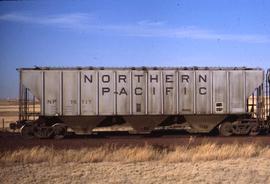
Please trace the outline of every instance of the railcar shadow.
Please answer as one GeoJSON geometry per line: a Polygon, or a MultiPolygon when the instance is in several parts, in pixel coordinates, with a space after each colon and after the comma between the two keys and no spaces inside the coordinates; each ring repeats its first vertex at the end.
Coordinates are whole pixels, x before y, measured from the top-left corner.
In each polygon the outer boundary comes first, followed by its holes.
{"type": "Polygon", "coordinates": [[[146,134],[140,133],[130,133],[127,131],[102,131],[92,132],[92,134],[82,135],[75,134],[74,132],[69,132],[65,139],[80,139],[84,138],[87,139],[96,138],[94,139],[103,138],[101,139],[108,138],[131,138],[135,137],[150,138],[172,136],[176,136],[183,137],[192,135],[195,136],[206,136],[206,134],[191,134],[183,130],[155,130],[150,133],[146,134]]]}

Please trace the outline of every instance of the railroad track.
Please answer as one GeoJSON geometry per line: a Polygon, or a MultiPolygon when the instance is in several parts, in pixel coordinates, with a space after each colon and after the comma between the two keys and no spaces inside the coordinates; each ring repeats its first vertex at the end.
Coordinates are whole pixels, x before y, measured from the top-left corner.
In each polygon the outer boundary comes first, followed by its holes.
{"type": "Polygon", "coordinates": [[[250,136],[236,136],[228,137],[212,136],[200,134],[189,134],[182,132],[163,132],[156,132],[150,135],[144,135],[134,134],[130,135],[126,132],[100,132],[97,134],[87,136],[70,134],[64,139],[59,140],[51,139],[24,139],[17,133],[0,132],[0,152],[6,151],[10,151],[15,150],[21,148],[31,148],[37,146],[44,146],[53,147],[57,149],[78,149],[88,147],[98,147],[106,145],[123,146],[139,146],[150,145],[163,147],[167,147],[175,145],[186,145],[193,146],[208,142],[211,143],[221,144],[246,143],[256,143],[264,145],[270,145],[270,136],[258,136],[254,137],[250,136]]]}

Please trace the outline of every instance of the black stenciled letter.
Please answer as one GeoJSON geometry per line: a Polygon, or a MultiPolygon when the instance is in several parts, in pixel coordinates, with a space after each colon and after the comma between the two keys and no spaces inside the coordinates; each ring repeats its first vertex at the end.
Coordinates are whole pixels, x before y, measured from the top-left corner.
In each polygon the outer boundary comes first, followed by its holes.
{"type": "Polygon", "coordinates": [[[138,83],[140,83],[141,76],[142,77],[144,76],[142,75],[135,75],[133,76],[138,78],[138,83]]]}
{"type": "Polygon", "coordinates": [[[91,74],[89,78],[87,75],[84,75],[84,83],[86,83],[86,81],[90,81],[88,82],[92,83],[92,80],[93,78],[91,74]]]}
{"type": "Polygon", "coordinates": [[[135,89],[135,95],[142,95],[142,88],[138,87],[136,88],[135,89]]]}
{"type": "Polygon", "coordinates": [[[127,93],[125,89],[126,88],[122,88],[119,93],[119,95],[123,94],[127,95],[127,93]]]}
{"type": "Polygon", "coordinates": [[[204,77],[201,75],[199,75],[199,82],[203,82],[201,81],[207,82],[207,75],[204,75],[204,77]]]}
{"type": "Polygon", "coordinates": [[[155,95],[155,87],[153,87],[152,90],[152,94],[155,95]]]}
{"type": "Polygon", "coordinates": [[[106,87],[103,87],[102,90],[102,95],[106,94],[104,93],[109,93],[110,92],[110,88],[106,87]]]}
{"type": "Polygon", "coordinates": [[[181,76],[182,82],[182,84],[185,80],[188,84],[189,82],[189,75],[183,75],[181,76]]]}
{"type": "Polygon", "coordinates": [[[152,81],[156,80],[154,81],[158,82],[158,75],[154,75],[156,76],[154,78],[153,75],[150,75],[150,83],[152,83],[152,81]]]}
{"type": "Polygon", "coordinates": [[[109,83],[110,81],[110,76],[108,75],[103,75],[102,78],[102,82],[105,83],[109,83]]]}
{"type": "Polygon", "coordinates": [[[169,91],[170,93],[173,88],[174,87],[172,87],[166,87],[166,95],[170,94],[169,93],[169,91]]]}
{"type": "Polygon", "coordinates": [[[173,82],[172,77],[173,79],[173,75],[166,75],[165,78],[165,82],[168,83],[172,83],[173,82]]]}
{"type": "Polygon", "coordinates": [[[118,77],[118,81],[120,84],[121,80],[125,83],[126,83],[126,77],[127,79],[126,75],[119,75],[118,77]]]}
{"type": "Polygon", "coordinates": [[[202,95],[206,95],[206,87],[200,87],[199,90],[199,94],[202,95]]]}

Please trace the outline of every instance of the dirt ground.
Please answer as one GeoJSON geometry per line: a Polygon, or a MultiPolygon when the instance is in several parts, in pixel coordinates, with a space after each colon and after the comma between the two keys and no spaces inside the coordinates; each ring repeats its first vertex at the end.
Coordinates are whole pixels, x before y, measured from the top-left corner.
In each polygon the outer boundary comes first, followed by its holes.
{"type": "Polygon", "coordinates": [[[58,165],[51,165],[47,163],[22,164],[0,167],[0,183],[82,183],[244,183],[270,183],[270,175],[269,171],[270,165],[270,159],[260,158],[252,158],[250,159],[239,159],[219,161],[194,162],[172,163],[159,162],[155,161],[149,162],[130,162],[132,163],[114,162],[86,163],[65,163],[58,165]]]}

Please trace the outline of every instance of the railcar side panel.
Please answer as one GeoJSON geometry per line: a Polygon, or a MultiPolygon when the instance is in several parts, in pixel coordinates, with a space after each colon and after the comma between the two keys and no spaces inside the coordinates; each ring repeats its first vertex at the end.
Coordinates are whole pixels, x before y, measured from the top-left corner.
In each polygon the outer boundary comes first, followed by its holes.
{"type": "Polygon", "coordinates": [[[39,70],[21,70],[21,77],[22,85],[27,88],[40,100],[41,106],[41,114],[49,116],[62,115],[70,115],[74,116],[79,115],[141,115],[152,114],[150,115],[165,114],[171,115],[178,114],[184,115],[193,114],[233,114],[246,113],[246,100],[254,91],[258,87],[262,84],[264,76],[264,71],[260,69],[240,70],[242,69],[229,70],[221,69],[217,70],[195,69],[148,69],[89,69],[78,70],[76,69],[69,70],[63,69],[51,70],[47,69],[39,70]]]}
{"type": "Polygon", "coordinates": [[[58,114],[58,115],[62,115],[62,107],[61,109],[62,100],[60,95],[62,90],[61,85],[62,87],[62,72],[60,71],[45,71],[44,74],[45,78],[44,79],[44,93],[45,111],[45,115],[54,116],[58,114]]]}
{"type": "Polygon", "coordinates": [[[80,99],[81,103],[81,115],[97,115],[98,113],[98,76],[97,78],[98,72],[94,70],[84,70],[82,71],[81,72],[81,78],[80,76],[81,83],[80,81],[81,89],[81,95],[80,99]]]}
{"type": "Polygon", "coordinates": [[[131,84],[131,78],[130,74],[131,74],[129,70],[119,70],[118,72],[117,70],[117,75],[116,80],[117,84],[117,94],[116,92],[117,98],[117,104],[116,102],[117,108],[117,114],[120,115],[127,115],[131,113],[131,88],[130,90],[131,84]]]}
{"type": "Polygon", "coordinates": [[[78,72],[76,71],[63,71],[63,91],[62,95],[63,101],[63,115],[79,115],[78,108],[79,110],[78,92],[79,88],[78,83],[78,72]]]}
{"type": "Polygon", "coordinates": [[[99,73],[99,96],[98,94],[99,100],[99,114],[102,115],[112,115],[116,113],[115,102],[115,72],[112,70],[100,70],[99,73]]]}
{"type": "Polygon", "coordinates": [[[26,86],[31,92],[31,93],[39,99],[41,99],[42,89],[42,71],[30,71],[32,72],[26,71],[22,71],[22,85],[23,83],[25,88],[26,86]]]}
{"type": "Polygon", "coordinates": [[[179,113],[182,114],[191,114],[195,113],[194,104],[194,98],[195,92],[194,94],[195,82],[194,84],[195,75],[194,71],[185,70],[181,70],[180,72],[179,70],[179,80],[178,78],[179,84],[179,95],[178,93],[179,99],[179,113]]]}
{"type": "Polygon", "coordinates": [[[163,93],[161,85],[162,81],[161,76],[161,71],[157,70],[148,70],[148,99],[147,97],[148,101],[148,113],[151,114],[162,114],[162,110],[163,106],[162,101],[162,93],[163,93]]]}
{"type": "Polygon", "coordinates": [[[146,107],[147,106],[146,101],[147,87],[146,89],[147,77],[147,72],[144,70],[133,70],[132,73],[132,108],[133,114],[147,114],[146,107]]]}
{"type": "Polygon", "coordinates": [[[246,102],[245,93],[245,71],[239,70],[236,71],[229,71],[229,80],[230,86],[229,86],[230,106],[229,111],[230,109],[230,113],[241,113],[245,112],[245,100],[246,102]]]}
{"type": "Polygon", "coordinates": [[[255,88],[256,87],[257,87],[262,84],[262,83],[264,76],[264,72],[256,70],[247,70],[249,71],[245,71],[246,75],[246,96],[247,98],[254,92],[255,88]]]}
{"type": "Polygon", "coordinates": [[[163,108],[164,114],[177,114],[177,104],[178,106],[177,100],[179,96],[178,95],[178,84],[177,86],[178,78],[178,74],[176,70],[164,70],[163,73],[163,108]]]}
{"type": "Polygon", "coordinates": [[[227,113],[227,76],[227,72],[225,71],[213,71],[213,105],[212,103],[213,109],[213,113],[216,114],[220,114],[227,113]]]}
{"type": "Polygon", "coordinates": [[[197,71],[196,72],[196,92],[195,90],[196,96],[196,113],[199,114],[210,114],[212,111],[212,76],[211,74],[212,72],[208,70],[199,70],[197,71]]]}

